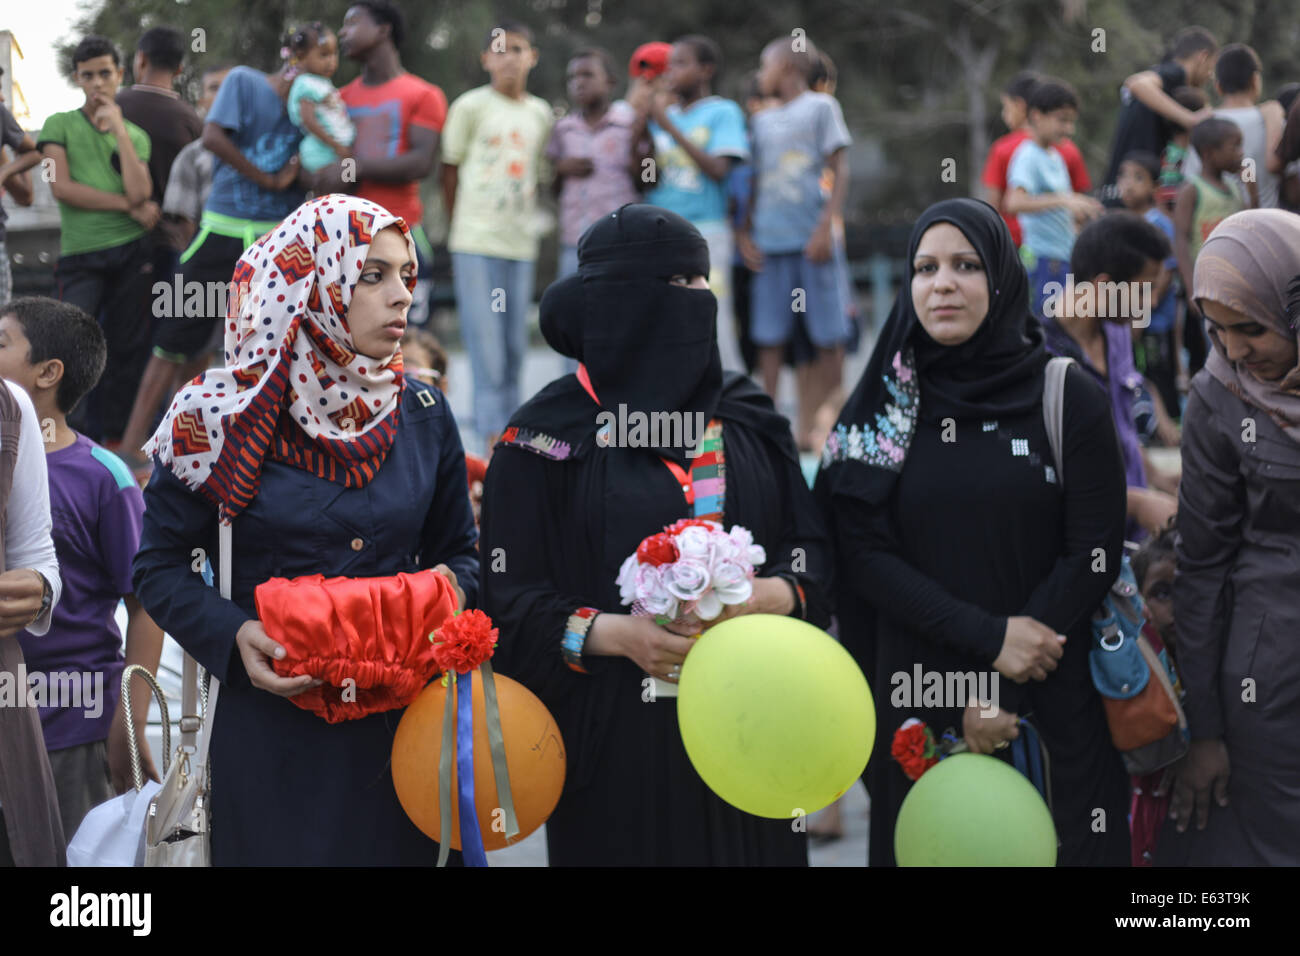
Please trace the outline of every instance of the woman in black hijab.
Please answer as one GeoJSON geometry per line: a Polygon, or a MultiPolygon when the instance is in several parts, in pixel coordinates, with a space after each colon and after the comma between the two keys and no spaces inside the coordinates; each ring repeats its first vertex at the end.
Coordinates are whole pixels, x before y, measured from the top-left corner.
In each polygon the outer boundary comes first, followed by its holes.
{"type": "Polygon", "coordinates": [[[684,517],[707,517],[749,529],[769,560],[758,572],[753,600],[739,612],[787,614],[827,625],[827,537],[800,471],[788,423],[754,384],[739,374],[722,372],[715,338],[716,300],[702,278],[709,274],[708,248],[697,230],[681,217],[652,205],[630,204],[596,222],[579,241],[579,274],[554,283],[541,298],[541,330],[554,349],[581,362],[578,373],[558,378],[517,411],[496,448],[483,490],[482,552],[486,566],[482,605],[502,630],[494,667],[528,685],[550,709],[562,731],[568,762],[564,793],[547,826],[551,865],[802,865],[807,863],[805,835],[787,820],[766,820],[741,812],[715,796],[694,771],[680,739],[674,697],[654,696],[647,675],[674,683],[692,639],[625,612],[616,581],[621,565],[645,537],[684,517]],[[679,436],[628,431],[618,425],[676,413],[676,420],[709,423],[702,442],[692,426],[679,436]]]}
{"type": "Polygon", "coordinates": [[[924,213],[910,236],[908,275],[866,370],[828,440],[816,488],[834,530],[841,637],[872,679],[879,729],[866,779],[872,800],[870,864],[893,865],[894,822],[910,783],[889,753],[894,732],[908,717],[918,717],[938,735],[951,726],[976,752],[1005,754],[1006,742],[1019,735],[1015,717],[1028,718],[1047,745],[1059,863],[1128,865],[1127,780],[1089,676],[1090,618],[1119,569],[1125,511],[1124,468],[1105,396],[1077,367],[1068,369],[1064,395],[1064,487],[1049,445],[1042,409],[1046,362],[1041,329],[1028,308],[1026,275],[1001,217],[985,202],[961,199],[939,202],[924,213]],[[962,686],[949,675],[971,675],[1001,709],[998,716],[979,717],[981,707],[922,693],[932,672],[942,676],[944,690],[962,686]]]}

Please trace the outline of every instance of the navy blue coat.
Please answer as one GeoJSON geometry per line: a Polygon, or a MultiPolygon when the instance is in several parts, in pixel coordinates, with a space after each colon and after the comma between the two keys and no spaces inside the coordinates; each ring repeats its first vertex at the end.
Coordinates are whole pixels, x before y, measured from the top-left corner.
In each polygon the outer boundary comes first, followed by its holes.
{"type": "Polygon", "coordinates": [[[308,575],[378,577],[446,564],[455,572],[469,607],[476,606],[479,572],[477,533],[468,496],[464,454],[455,421],[442,392],[407,379],[395,441],[375,478],[363,488],[348,489],[286,464],[266,461],[257,498],[233,521],[232,601],[226,601],[195,572],[197,548],[217,566],[217,511],[164,468],[156,467],[144,494],[146,503],[140,547],[133,565],[135,594],[153,618],[222,683],[211,743],[212,791],[212,849],[214,865],[432,865],[438,848],[409,821],[395,796],[390,767],[392,738],[403,711],[397,710],[334,724],[250,684],[234,639],[239,627],[254,616],[254,587],[270,578],[308,575]]]}

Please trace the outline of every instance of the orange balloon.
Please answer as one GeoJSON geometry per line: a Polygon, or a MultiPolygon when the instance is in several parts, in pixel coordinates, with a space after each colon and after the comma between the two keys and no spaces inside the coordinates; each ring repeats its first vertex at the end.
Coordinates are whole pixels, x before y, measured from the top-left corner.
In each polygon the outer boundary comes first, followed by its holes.
{"type": "MultiPolygon", "coordinates": [[[[549,711],[531,691],[510,678],[494,674],[512,796],[520,831],[512,844],[530,835],[546,821],[559,801],[565,777],[565,752],[561,733],[549,711]]],[[[456,693],[454,678],[444,687],[439,679],[424,689],[403,715],[395,734],[392,755],[392,775],[401,806],[415,825],[435,842],[441,838],[438,779],[446,695],[456,693]]],[[[473,671],[474,791],[478,821],[485,851],[504,849],[507,845],[488,739],[481,671],[473,671]]],[[[451,848],[461,850],[456,765],[453,757],[451,789],[452,797],[451,848]]]]}

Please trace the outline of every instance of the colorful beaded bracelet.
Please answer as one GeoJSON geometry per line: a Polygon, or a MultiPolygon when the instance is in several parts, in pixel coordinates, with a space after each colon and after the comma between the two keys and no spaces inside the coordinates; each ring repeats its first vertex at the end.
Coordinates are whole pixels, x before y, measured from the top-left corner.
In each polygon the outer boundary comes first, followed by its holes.
{"type": "Polygon", "coordinates": [[[578,609],[569,616],[564,636],[561,643],[561,652],[567,666],[574,671],[585,674],[589,672],[582,665],[582,653],[587,633],[596,616],[600,613],[597,608],[583,607],[578,609]]]}

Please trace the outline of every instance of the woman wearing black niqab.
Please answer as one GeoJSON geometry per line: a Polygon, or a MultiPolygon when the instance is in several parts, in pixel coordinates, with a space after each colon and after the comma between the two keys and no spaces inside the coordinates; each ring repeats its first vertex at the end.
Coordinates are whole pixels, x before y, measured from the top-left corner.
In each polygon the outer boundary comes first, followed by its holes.
{"type": "Polygon", "coordinates": [[[707,245],[692,225],[665,209],[633,203],[596,222],[579,242],[579,274],[554,283],[542,297],[542,333],[557,351],[580,361],[579,372],[555,380],[516,412],[496,449],[485,482],[481,543],[487,567],[482,602],[502,631],[494,667],[528,685],[551,710],[563,734],[568,762],[564,793],[547,827],[551,865],[805,865],[806,838],[786,820],[764,820],[730,807],[708,789],[688,761],[677,726],[675,697],[649,698],[646,675],[674,681],[691,640],[624,611],[616,581],[621,564],[645,537],[684,517],[707,517],[748,528],[767,553],[748,612],[787,614],[827,625],[827,537],[800,471],[788,423],[748,378],[721,370],[715,337],[716,301],[700,278],[709,274],[707,245]],[[647,434],[643,444],[604,430],[610,416],[674,413],[709,424],[703,443],[647,434]]]}
{"type": "Polygon", "coordinates": [[[1002,218],[986,203],[962,198],[935,204],[918,220],[910,238],[908,275],[867,367],[825,447],[815,490],[834,531],[840,637],[868,674],[877,706],[878,734],[866,777],[872,805],[870,864],[893,865],[894,825],[910,783],[889,752],[894,733],[909,716],[921,719],[938,735],[951,727],[979,752],[1010,752],[997,746],[1018,733],[1008,715],[1026,718],[1037,728],[1049,753],[1052,803],[1061,864],[1128,865],[1127,781],[1087,669],[1091,616],[1119,569],[1125,512],[1124,469],[1105,395],[1075,367],[1067,372],[1064,397],[1064,488],[1052,456],[1042,412],[1046,362],[1041,329],[1028,310],[1026,277],[1002,218]],[[1004,715],[981,722],[959,702],[923,696],[924,674],[941,674],[983,674],[1004,715]]]}

